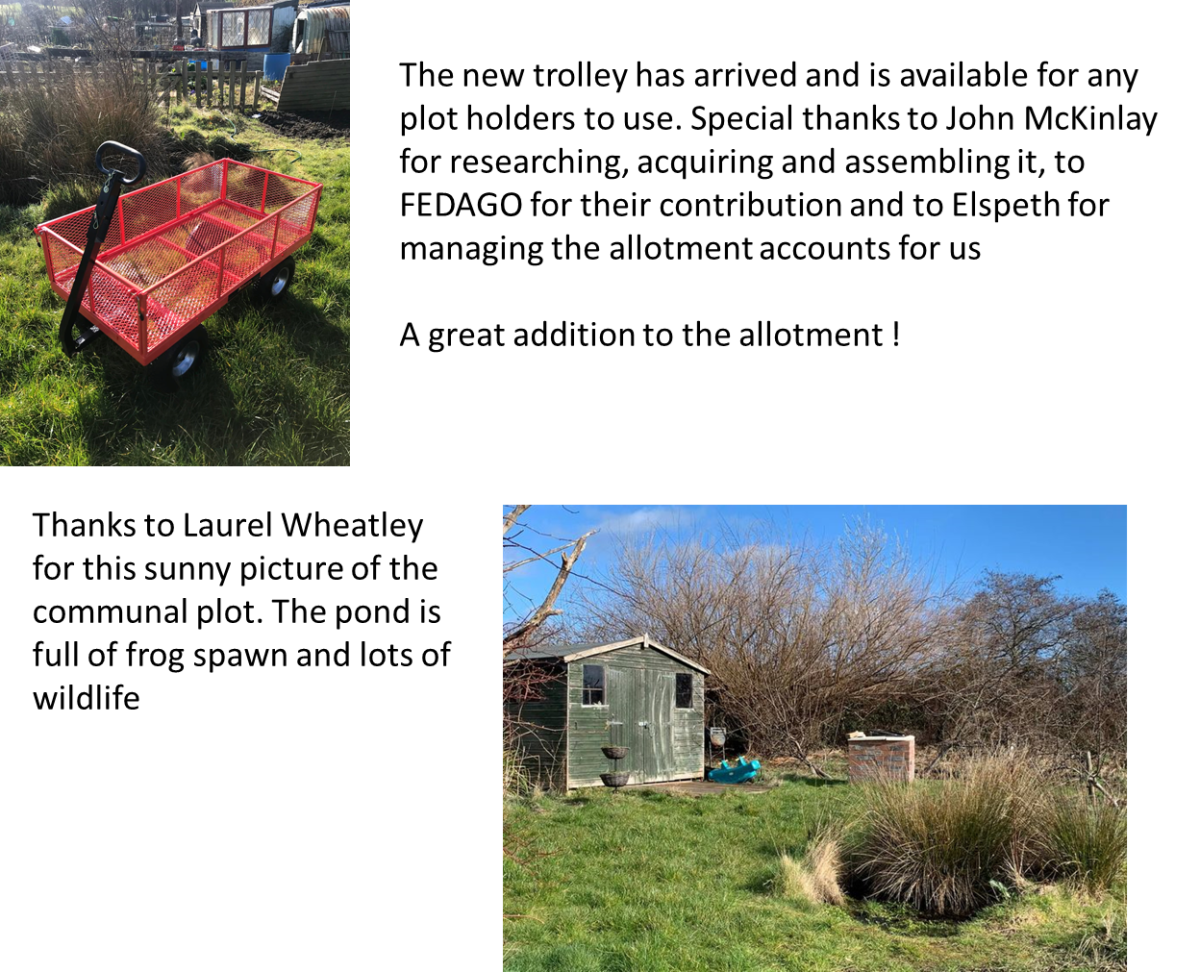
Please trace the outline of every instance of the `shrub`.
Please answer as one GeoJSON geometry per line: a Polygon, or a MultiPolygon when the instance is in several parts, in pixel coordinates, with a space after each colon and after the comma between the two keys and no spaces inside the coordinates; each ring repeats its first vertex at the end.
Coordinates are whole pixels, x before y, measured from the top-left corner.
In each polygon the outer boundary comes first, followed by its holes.
{"type": "Polygon", "coordinates": [[[967,916],[996,897],[998,888],[1040,861],[1038,823],[1044,812],[1043,781],[1018,758],[981,760],[965,777],[942,784],[873,784],[866,798],[864,816],[854,853],[854,870],[871,895],[904,902],[926,913],[948,916],[967,916]]]}
{"type": "Polygon", "coordinates": [[[777,891],[784,897],[814,905],[824,904],[841,905],[844,900],[841,884],[843,868],[843,850],[840,836],[837,832],[827,829],[817,834],[809,843],[802,857],[798,860],[785,852],[780,855],[779,874],[776,884],[777,891]]]}
{"type": "Polygon", "coordinates": [[[1045,844],[1047,865],[1053,874],[1067,878],[1093,893],[1111,888],[1120,881],[1124,873],[1127,845],[1126,815],[1122,809],[1106,804],[1089,805],[1082,795],[1063,796],[1053,802],[1046,815],[1045,844]]]}

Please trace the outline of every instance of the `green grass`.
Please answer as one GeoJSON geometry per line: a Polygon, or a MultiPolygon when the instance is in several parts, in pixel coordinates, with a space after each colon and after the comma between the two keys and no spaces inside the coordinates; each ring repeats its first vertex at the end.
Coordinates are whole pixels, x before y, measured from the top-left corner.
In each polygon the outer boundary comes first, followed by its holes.
{"type": "Polygon", "coordinates": [[[849,785],[790,778],[768,793],[746,796],[733,788],[721,795],[696,799],[640,789],[613,794],[592,790],[506,803],[507,846],[515,858],[504,861],[506,968],[519,972],[639,972],[705,970],[803,970],[807,972],[911,972],[915,970],[1052,970],[1122,968],[1124,960],[1124,894],[1085,897],[1065,888],[1049,888],[987,907],[968,922],[930,921],[901,905],[851,901],[845,908],[809,905],[778,894],[779,855],[801,856],[808,841],[832,820],[854,820],[860,811],[862,791],[849,785]]]}
{"type": "Polygon", "coordinates": [[[21,465],[348,464],[349,451],[349,144],[286,140],[252,119],[238,119],[236,136],[227,117],[217,114],[176,108],[171,123],[179,134],[223,135],[261,152],[295,148],[303,158],[282,151],[254,156],[255,164],[325,184],[313,236],[296,256],[297,272],[290,291],[277,306],[262,305],[247,291],[239,292],[206,323],[211,342],[209,357],[176,395],[160,391],[132,358],[109,341],[99,341],[70,360],[61,353],[56,336],[64,302],[51,291],[33,229],[45,216],[47,202],[22,208],[0,207],[0,404],[0,462],[21,465]]]}

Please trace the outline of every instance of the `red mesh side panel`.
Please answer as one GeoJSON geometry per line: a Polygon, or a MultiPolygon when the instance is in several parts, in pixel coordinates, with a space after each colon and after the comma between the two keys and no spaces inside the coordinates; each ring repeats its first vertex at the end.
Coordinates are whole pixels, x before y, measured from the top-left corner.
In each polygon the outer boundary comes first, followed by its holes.
{"type": "Polygon", "coordinates": [[[75,274],[75,269],[81,260],[82,254],[68,245],[56,235],[51,233],[45,233],[43,237],[44,242],[49,251],[56,283],[68,292],[75,274]]]}
{"type": "Polygon", "coordinates": [[[195,209],[213,202],[220,198],[221,182],[221,167],[219,163],[185,173],[180,177],[181,195],[181,213],[188,213],[195,209]]]}
{"type": "Polygon", "coordinates": [[[259,225],[224,246],[224,275],[222,281],[223,292],[228,292],[256,272],[270,258],[277,216],[268,218],[259,225]]]}
{"type": "MultiPolygon", "coordinates": [[[[94,207],[61,217],[45,225],[45,227],[82,250],[86,244],[87,231],[91,224],[94,214],[94,207]]],[[[117,219],[114,217],[99,252],[120,245],[120,233],[117,219]]]]}
{"type": "Polygon", "coordinates": [[[314,192],[278,214],[280,222],[277,237],[276,252],[285,248],[298,240],[308,232],[308,222],[316,197],[314,192]]]}
{"type": "Polygon", "coordinates": [[[152,351],[171,336],[176,329],[203,313],[218,297],[218,264],[216,259],[192,260],[183,271],[167,280],[147,294],[148,350],[152,351]]]}
{"type": "Polygon", "coordinates": [[[101,320],[116,332],[117,336],[136,350],[138,346],[138,314],[136,294],[98,262],[93,269],[90,280],[90,296],[89,307],[94,306],[94,311],[101,320]]]}
{"type": "Polygon", "coordinates": [[[298,198],[306,192],[311,191],[311,187],[301,182],[296,181],[275,173],[271,173],[268,178],[266,205],[266,213],[272,213],[298,198]]]}
{"type": "Polygon", "coordinates": [[[266,173],[258,169],[230,162],[228,168],[225,199],[261,212],[263,198],[264,183],[266,173]]]}
{"type": "MultiPolygon", "coordinates": [[[[178,179],[171,179],[133,192],[122,197],[121,203],[124,214],[125,239],[127,243],[177,218],[178,210],[178,179]]],[[[111,226],[109,236],[113,236],[111,226]]]]}

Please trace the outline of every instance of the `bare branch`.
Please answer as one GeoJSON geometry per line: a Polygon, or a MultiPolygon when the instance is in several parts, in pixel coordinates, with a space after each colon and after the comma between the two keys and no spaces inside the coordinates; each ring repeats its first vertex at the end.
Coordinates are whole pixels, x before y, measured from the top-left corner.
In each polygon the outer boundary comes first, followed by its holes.
{"type": "Polygon", "coordinates": [[[569,551],[562,553],[562,562],[557,575],[542,603],[529,618],[505,634],[503,640],[506,647],[520,641],[545,622],[548,618],[563,613],[554,606],[561,591],[571,573],[573,566],[585,549],[587,541],[597,530],[592,530],[579,537],[569,551]]]}
{"type": "Polygon", "coordinates": [[[504,515],[504,526],[503,535],[507,535],[512,528],[516,525],[521,515],[530,508],[530,504],[524,505],[515,505],[512,510],[504,515]]]}

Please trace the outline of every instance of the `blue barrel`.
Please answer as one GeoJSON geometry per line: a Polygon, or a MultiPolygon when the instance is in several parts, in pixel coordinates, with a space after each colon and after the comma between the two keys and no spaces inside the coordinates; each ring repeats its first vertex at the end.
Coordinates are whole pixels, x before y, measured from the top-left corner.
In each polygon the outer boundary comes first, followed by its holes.
{"type": "Polygon", "coordinates": [[[264,54],[263,69],[264,80],[282,80],[289,64],[291,55],[287,53],[264,54]]]}

